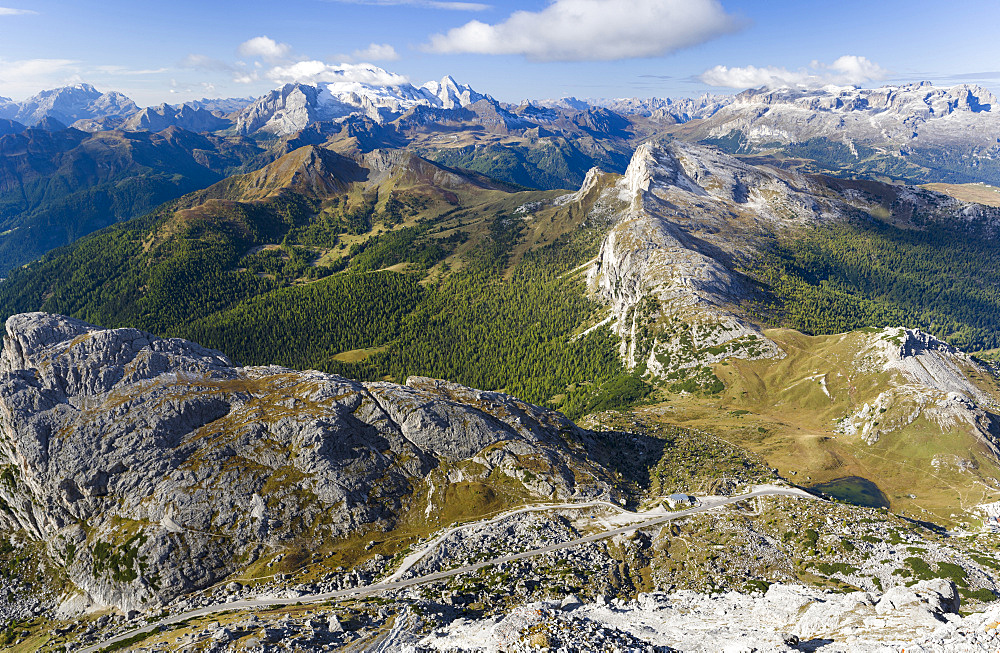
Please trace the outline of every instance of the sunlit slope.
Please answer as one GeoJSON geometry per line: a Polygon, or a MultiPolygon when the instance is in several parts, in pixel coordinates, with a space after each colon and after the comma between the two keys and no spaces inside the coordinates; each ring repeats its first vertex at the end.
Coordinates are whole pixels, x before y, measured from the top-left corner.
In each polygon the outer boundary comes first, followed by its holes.
{"type": "Polygon", "coordinates": [[[917,518],[948,522],[979,504],[1000,499],[1000,465],[997,458],[996,415],[998,384],[990,369],[930,336],[900,329],[866,330],[835,335],[809,336],[788,329],[772,329],[764,332],[785,354],[779,359],[755,360],[732,359],[713,368],[726,387],[716,398],[688,394],[643,410],[665,421],[714,429],[729,440],[758,452],[783,475],[808,487],[840,481],[820,488],[851,502],[886,506],[917,518]]]}
{"type": "Polygon", "coordinates": [[[404,379],[415,374],[460,381],[476,387],[509,390],[542,404],[559,395],[558,409],[579,416],[599,386],[623,373],[607,328],[580,333],[600,320],[600,306],[585,295],[584,264],[595,257],[605,225],[590,214],[605,177],[583,192],[527,191],[474,173],[447,168],[400,150],[381,150],[350,156],[307,145],[255,172],[235,176],[163,206],[153,214],[98,233],[16,272],[0,289],[0,310],[8,314],[43,309],[117,327],[128,326],[199,341],[247,364],[280,364],[299,369],[317,369],[365,379],[404,379]]]}

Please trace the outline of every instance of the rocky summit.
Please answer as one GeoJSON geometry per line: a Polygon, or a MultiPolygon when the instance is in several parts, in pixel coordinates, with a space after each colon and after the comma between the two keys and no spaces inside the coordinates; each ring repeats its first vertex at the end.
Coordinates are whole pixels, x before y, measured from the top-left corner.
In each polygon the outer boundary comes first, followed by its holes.
{"type": "MultiPolygon", "coordinates": [[[[442,508],[439,488],[450,484],[489,494],[491,487],[504,487],[508,496],[547,498],[616,497],[609,474],[580,455],[590,436],[562,416],[496,392],[483,392],[427,378],[410,378],[406,385],[355,382],[334,375],[272,367],[239,368],[220,353],[183,340],[161,339],[134,329],[105,330],[71,318],[33,312],[8,318],[0,369],[0,452],[4,465],[0,519],[6,528],[23,529],[63,565],[78,594],[62,596],[64,613],[90,604],[126,610],[155,607],[183,593],[212,584],[278,548],[308,551],[364,533],[389,531],[411,511],[428,521],[442,508]]],[[[449,502],[462,502],[462,495],[450,492],[449,502]]],[[[450,505],[453,514],[461,514],[461,505],[450,505]]]]}

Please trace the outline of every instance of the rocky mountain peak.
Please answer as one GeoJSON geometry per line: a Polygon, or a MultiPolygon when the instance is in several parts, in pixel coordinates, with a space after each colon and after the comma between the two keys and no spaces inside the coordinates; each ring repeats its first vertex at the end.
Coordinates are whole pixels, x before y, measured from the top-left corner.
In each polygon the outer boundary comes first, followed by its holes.
{"type": "Polygon", "coordinates": [[[996,400],[974,382],[985,370],[970,356],[932,335],[918,330],[896,327],[887,327],[881,331],[867,334],[868,342],[858,357],[858,361],[870,361],[878,370],[896,376],[895,383],[872,400],[857,408],[840,423],[840,432],[859,436],[870,444],[891,433],[907,427],[919,418],[927,419],[945,429],[958,428],[967,429],[996,455],[1000,455],[1000,441],[997,437],[998,425],[991,411],[996,410],[996,400]]]}
{"type": "Polygon", "coordinates": [[[68,128],[65,124],[50,116],[46,116],[36,123],[32,128],[48,131],[60,131],[68,128]]]}
{"type": "Polygon", "coordinates": [[[134,329],[102,329],[72,318],[40,313],[11,316],[0,360],[0,465],[17,465],[18,483],[0,485],[0,525],[24,531],[48,546],[89,603],[126,609],[157,606],[179,594],[215,583],[270,550],[314,546],[368,530],[385,533],[409,510],[429,516],[438,500],[433,488],[447,486],[451,478],[485,487],[499,480],[498,497],[514,482],[538,498],[616,496],[609,473],[566,444],[592,438],[561,415],[496,392],[484,392],[430,379],[412,378],[409,385],[355,382],[338,376],[273,367],[238,368],[220,354],[183,340],[162,339],[134,329]],[[101,551],[131,551],[113,571],[101,563],[101,551]],[[531,458],[531,477],[521,471],[520,458],[531,458]]]}
{"type": "Polygon", "coordinates": [[[170,367],[177,371],[201,374],[224,370],[231,367],[229,360],[220,353],[189,342],[175,339],[158,339],[147,333],[134,329],[103,330],[73,318],[42,313],[28,313],[9,317],[5,325],[6,333],[3,350],[0,354],[0,371],[15,374],[20,370],[31,369],[38,370],[37,379],[42,386],[66,398],[104,393],[119,383],[131,383],[157,376],[170,367]]]}
{"type": "Polygon", "coordinates": [[[188,104],[183,104],[175,106],[164,103],[158,106],[145,108],[130,117],[121,124],[120,128],[131,131],[148,131],[157,132],[172,127],[178,127],[194,132],[214,131],[228,126],[230,122],[213,114],[209,111],[201,107],[188,104]]]}
{"type": "Polygon", "coordinates": [[[800,204],[794,214],[811,217],[815,210],[807,200],[793,197],[797,194],[786,180],[764,169],[752,166],[713,147],[678,141],[666,145],[649,142],[641,145],[636,151],[619,184],[622,200],[634,203],[679,193],[693,197],[710,197],[730,203],[741,204],[757,203],[757,211],[776,220],[776,215],[763,201],[763,195],[782,197],[792,204],[800,204]]]}
{"type": "Polygon", "coordinates": [[[623,192],[622,199],[634,203],[641,202],[645,193],[649,192],[655,185],[676,187],[694,194],[705,194],[704,190],[697,185],[685,172],[676,147],[666,146],[650,142],[642,144],[637,148],[619,185],[623,192]]]}
{"type": "Polygon", "coordinates": [[[46,117],[51,117],[67,125],[77,120],[130,115],[139,110],[138,106],[129,98],[117,92],[102,93],[89,84],[80,84],[43,91],[22,102],[17,102],[0,105],[0,117],[10,118],[31,126],[46,117]]]}
{"type": "Polygon", "coordinates": [[[451,75],[447,75],[438,82],[429,82],[420,88],[426,90],[438,100],[440,108],[449,109],[464,107],[489,97],[475,91],[470,86],[459,84],[451,75]]]}
{"type": "Polygon", "coordinates": [[[0,136],[3,136],[13,134],[18,134],[22,132],[26,129],[26,126],[16,121],[9,119],[0,119],[0,136]]]}
{"type": "Polygon", "coordinates": [[[307,145],[292,151],[257,171],[244,175],[246,190],[241,197],[242,201],[262,198],[285,189],[293,189],[297,192],[316,197],[326,196],[345,190],[348,184],[362,180],[365,175],[354,160],[326,149],[311,145],[307,145]]]}

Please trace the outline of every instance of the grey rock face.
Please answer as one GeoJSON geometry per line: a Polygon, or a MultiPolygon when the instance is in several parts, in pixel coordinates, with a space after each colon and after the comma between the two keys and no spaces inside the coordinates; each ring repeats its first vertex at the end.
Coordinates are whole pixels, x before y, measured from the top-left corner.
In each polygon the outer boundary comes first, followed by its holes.
{"type": "Polygon", "coordinates": [[[955,585],[946,579],[920,581],[912,587],[893,587],[880,597],[861,592],[834,594],[799,585],[773,584],[764,595],[733,593],[710,595],[685,590],[667,593],[639,594],[636,600],[579,604],[571,594],[560,603],[531,603],[514,609],[502,619],[456,620],[424,637],[410,651],[474,650],[484,652],[533,650],[526,634],[531,626],[541,624],[563,644],[580,651],[627,650],[675,650],[688,652],[817,650],[832,653],[873,653],[890,650],[943,651],[995,651],[996,631],[983,633],[995,623],[997,609],[960,618],[957,613],[958,597],[955,585]],[[986,635],[981,642],[970,634],[977,631],[986,635]],[[466,647],[469,641],[476,641],[476,647],[466,647]],[[808,649],[798,643],[811,643],[808,649]]]}
{"type": "Polygon", "coordinates": [[[147,107],[128,118],[119,128],[130,131],[146,131],[157,132],[172,126],[178,127],[193,132],[203,132],[219,130],[230,125],[229,121],[219,117],[204,108],[187,104],[183,104],[175,107],[164,103],[156,107],[147,107]]]}
{"type": "Polygon", "coordinates": [[[77,85],[42,91],[37,95],[22,102],[0,102],[0,118],[10,118],[30,126],[35,124],[48,116],[68,125],[79,119],[101,118],[111,116],[128,116],[140,110],[131,99],[117,92],[102,93],[89,84],[77,85]]]}
{"type": "Polygon", "coordinates": [[[812,139],[826,139],[832,148],[844,145],[844,160],[861,164],[873,153],[904,165],[916,155],[923,161],[949,160],[956,171],[963,171],[964,182],[985,179],[985,170],[1000,150],[997,139],[1000,134],[1000,106],[991,92],[982,87],[966,84],[945,88],[923,83],[867,89],[848,87],[828,87],[821,89],[753,89],[742,92],[692,129],[689,136],[694,139],[730,139],[746,152],[806,142],[812,139]]]}
{"type": "Polygon", "coordinates": [[[48,543],[53,558],[64,562],[71,579],[96,603],[127,609],[151,607],[184,592],[217,582],[275,546],[315,546],[369,528],[389,531],[422,486],[447,481],[434,471],[444,462],[464,480],[489,483],[493,470],[517,482],[517,460],[530,456],[535,470],[543,463],[546,495],[609,495],[608,475],[571,450],[565,441],[587,437],[565,418],[499,393],[483,392],[429,379],[411,379],[405,387],[387,383],[363,384],[332,375],[273,367],[237,368],[221,354],[186,341],[159,338],[133,329],[104,330],[71,318],[35,313],[10,317],[0,361],[0,465],[6,465],[14,482],[0,483],[0,496],[10,510],[0,512],[0,526],[23,530],[48,543]]]}
{"type": "Polygon", "coordinates": [[[626,172],[613,188],[605,191],[605,205],[612,205],[612,225],[588,274],[589,288],[612,307],[612,327],[622,338],[622,357],[630,368],[644,363],[651,374],[660,376],[730,357],[757,358],[779,356],[778,348],[738,313],[738,303],[753,296],[749,283],[735,271],[741,258],[754,251],[765,234],[818,219],[829,209],[775,173],[744,164],[712,148],[676,143],[666,146],[644,144],[638,148],[626,172]],[[653,338],[639,336],[651,330],[653,338]]]}

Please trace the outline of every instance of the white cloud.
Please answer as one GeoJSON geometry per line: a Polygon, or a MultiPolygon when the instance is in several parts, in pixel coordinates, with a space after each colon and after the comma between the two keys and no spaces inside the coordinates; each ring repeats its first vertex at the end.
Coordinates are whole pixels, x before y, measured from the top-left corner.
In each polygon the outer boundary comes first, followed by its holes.
{"type": "MultiPolygon", "coordinates": [[[[857,83],[884,79],[888,76],[888,72],[877,64],[862,56],[852,55],[842,55],[826,68],[833,71],[843,78],[857,80],[857,83]]],[[[817,64],[822,68],[822,64],[817,64]]]]}
{"type": "Polygon", "coordinates": [[[278,42],[266,36],[259,36],[248,40],[243,43],[238,47],[238,51],[242,56],[251,57],[258,57],[268,61],[277,61],[282,59],[288,55],[292,48],[287,44],[278,42]]]}
{"type": "Polygon", "coordinates": [[[353,57],[358,60],[365,61],[393,61],[398,60],[400,56],[392,45],[371,43],[367,48],[353,51],[353,57]]]}
{"type": "Polygon", "coordinates": [[[267,72],[267,77],[275,82],[282,83],[298,82],[310,84],[344,82],[351,82],[369,84],[377,86],[391,86],[403,84],[408,82],[408,78],[384,70],[374,66],[363,64],[350,64],[344,63],[337,65],[328,64],[317,60],[311,61],[302,61],[286,66],[276,66],[267,72]]]}
{"type": "Polygon", "coordinates": [[[218,72],[233,72],[236,68],[232,64],[200,54],[193,53],[186,56],[179,64],[180,67],[185,68],[199,69],[218,72]]]}
{"type": "Polygon", "coordinates": [[[44,79],[56,76],[76,73],[78,61],[67,59],[41,59],[36,59],[9,61],[0,60],[0,82],[14,84],[40,78],[44,79]]]}
{"type": "Polygon", "coordinates": [[[115,75],[127,75],[136,76],[156,74],[160,74],[168,72],[169,68],[145,69],[130,69],[124,66],[116,65],[101,65],[95,67],[95,71],[106,74],[115,75]]]}
{"type": "Polygon", "coordinates": [[[235,72],[232,79],[237,83],[246,84],[258,81],[260,78],[259,74],[255,71],[251,71],[247,72],[235,72]]]}
{"type": "Polygon", "coordinates": [[[740,29],[744,22],[725,12],[718,0],[554,0],[547,8],[539,12],[517,11],[504,22],[492,25],[477,21],[432,36],[425,49],[435,53],[519,54],[536,61],[589,61],[661,56],[740,29]]]}
{"type": "Polygon", "coordinates": [[[372,64],[353,63],[357,58],[371,61],[399,59],[399,55],[393,46],[388,44],[371,43],[365,48],[357,50],[351,56],[343,55],[348,62],[337,65],[318,60],[304,60],[291,57],[292,49],[290,45],[278,42],[266,36],[260,36],[246,41],[239,46],[238,52],[247,59],[227,62],[199,54],[190,54],[180,63],[181,67],[225,73],[237,84],[252,84],[266,80],[280,84],[299,82],[308,84],[329,83],[363,83],[375,85],[398,85],[408,82],[406,77],[388,72],[372,64]]]}
{"type": "Polygon", "coordinates": [[[39,13],[33,10],[21,9],[4,7],[0,7],[0,16],[27,15],[33,15],[39,13]]]}
{"type": "Polygon", "coordinates": [[[41,59],[9,60],[0,59],[0,95],[16,97],[26,97],[43,90],[76,83],[82,80],[79,75],[81,69],[79,61],[68,59],[41,59]]]}
{"type": "Polygon", "coordinates": [[[355,4],[377,6],[400,6],[404,5],[438,9],[464,11],[483,11],[492,8],[492,5],[474,2],[454,1],[426,0],[330,0],[330,1],[348,4],[355,4]]]}
{"type": "Polygon", "coordinates": [[[699,78],[705,83],[714,86],[743,89],[760,87],[779,88],[783,87],[816,88],[828,85],[854,85],[885,79],[889,72],[865,57],[853,55],[843,55],[830,64],[814,61],[806,68],[802,68],[793,71],[783,67],[760,67],[752,66],[738,67],[716,66],[704,72],[699,78]]]}

